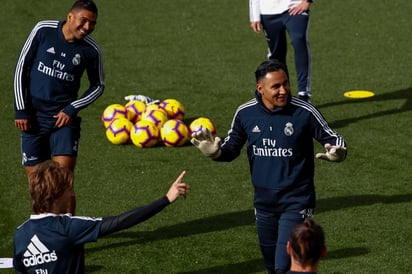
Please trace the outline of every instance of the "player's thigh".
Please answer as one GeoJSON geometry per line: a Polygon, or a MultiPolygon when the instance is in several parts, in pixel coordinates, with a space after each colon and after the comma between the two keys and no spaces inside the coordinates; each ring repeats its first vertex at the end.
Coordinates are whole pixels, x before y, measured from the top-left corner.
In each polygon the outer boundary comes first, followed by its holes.
{"type": "Polygon", "coordinates": [[[57,129],[51,133],[50,138],[50,148],[52,157],[59,156],[72,156],[76,157],[78,153],[78,148],[80,137],[80,118],[76,118],[78,119],[73,119],[72,123],[68,126],[57,129]]]}
{"type": "Polygon", "coordinates": [[[281,34],[285,32],[285,27],[283,22],[282,15],[278,14],[276,15],[262,15],[261,18],[261,23],[266,33],[269,36],[274,39],[278,39],[276,38],[281,34]]]}
{"type": "Polygon", "coordinates": [[[262,22],[261,22],[264,29],[264,34],[266,38],[270,53],[269,54],[269,59],[277,59],[284,63],[286,63],[287,44],[286,31],[284,24],[282,19],[283,15],[262,15],[261,18],[262,22]]]}
{"type": "Polygon", "coordinates": [[[278,244],[283,245],[286,247],[287,242],[289,239],[292,228],[293,228],[297,225],[303,222],[306,216],[298,212],[294,212],[288,213],[290,212],[287,213],[282,213],[279,220],[278,242],[278,244]]]}
{"type": "Polygon", "coordinates": [[[289,35],[292,43],[296,43],[300,41],[302,41],[306,43],[308,30],[309,26],[309,15],[308,13],[304,13],[302,14],[294,15],[289,17],[286,24],[286,28],[289,35]]]}
{"type": "Polygon", "coordinates": [[[53,156],[52,158],[52,161],[60,167],[64,167],[74,170],[77,160],[77,156],[67,155],[61,155],[57,156],[53,156]]]}
{"type": "Polygon", "coordinates": [[[267,246],[275,246],[277,241],[279,215],[274,213],[261,210],[255,208],[256,226],[260,245],[267,246]]]}
{"type": "Polygon", "coordinates": [[[275,269],[281,269],[285,270],[289,269],[290,265],[290,258],[288,254],[286,249],[287,241],[289,240],[291,231],[296,225],[302,223],[304,220],[304,215],[297,213],[282,213],[279,220],[279,227],[276,248],[275,263],[276,261],[275,269]]]}
{"type": "Polygon", "coordinates": [[[22,162],[23,166],[34,166],[40,163],[50,159],[49,135],[46,133],[42,133],[39,131],[33,131],[29,132],[22,132],[21,137],[22,162]]]}

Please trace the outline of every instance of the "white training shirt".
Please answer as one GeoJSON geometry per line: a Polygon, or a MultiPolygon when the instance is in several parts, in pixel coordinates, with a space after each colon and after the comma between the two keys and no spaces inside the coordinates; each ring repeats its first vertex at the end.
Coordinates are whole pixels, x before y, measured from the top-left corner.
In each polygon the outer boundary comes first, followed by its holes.
{"type": "Polygon", "coordinates": [[[249,0],[249,4],[250,22],[254,22],[261,21],[260,15],[267,15],[280,14],[286,11],[302,2],[302,0],[249,0]]]}

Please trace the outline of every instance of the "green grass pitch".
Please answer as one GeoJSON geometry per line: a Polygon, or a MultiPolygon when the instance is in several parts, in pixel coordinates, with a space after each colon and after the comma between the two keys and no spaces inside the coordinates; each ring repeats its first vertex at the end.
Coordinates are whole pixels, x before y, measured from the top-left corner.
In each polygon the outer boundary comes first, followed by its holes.
{"type": "MultiPolygon", "coordinates": [[[[110,216],[146,203],[163,195],[182,169],[187,171],[186,181],[194,187],[188,198],[180,200],[153,218],[131,229],[114,234],[86,246],[86,269],[88,273],[188,273],[195,274],[218,273],[264,273],[254,222],[252,203],[253,196],[245,153],[232,163],[213,163],[190,145],[179,148],[162,147],[139,149],[132,146],[115,146],[106,141],[100,118],[103,109],[110,103],[124,103],[123,96],[130,94],[145,94],[158,99],[175,98],[184,103],[187,120],[206,115],[216,122],[219,136],[225,137],[236,107],[253,96],[255,67],[267,57],[264,36],[254,34],[249,26],[247,1],[230,0],[120,1],[96,0],[99,8],[98,24],[94,35],[103,50],[106,78],[106,93],[95,103],[81,112],[83,123],[75,186],[78,199],[77,214],[91,216],[110,216]]],[[[316,161],[316,180],[318,207],[314,219],[324,226],[329,253],[320,263],[320,273],[410,273],[412,209],[411,162],[412,140],[412,78],[411,72],[412,56],[410,35],[412,2],[397,0],[364,1],[348,0],[344,1],[314,1],[311,12],[310,39],[313,62],[313,101],[333,127],[346,138],[349,149],[348,159],[340,164],[316,161]],[[343,97],[343,92],[355,89],[373,90],[377,96],[364,100],[350,100],[343,97]]],[[[1,63],[0,96],[0,258],[12,257],[14,229],[29,217],[31,210],[27,192],[27,184],[20,158],[19,131],[14,127],[13,98],[13,69],[22,45],[34,24],[42,19],[64,19],[72,1],[40,1],[6,0],[0,10],[1,63]]],[[[288,59],[291,75],[292,91],[297,92],[293,63],[293,52],[290,47],[288,59]]],[[[0,273],[12,273],[11,269],[0,269],[0,273]]],[[[323,151],[317,143],[315,151],[323,151]]]]}

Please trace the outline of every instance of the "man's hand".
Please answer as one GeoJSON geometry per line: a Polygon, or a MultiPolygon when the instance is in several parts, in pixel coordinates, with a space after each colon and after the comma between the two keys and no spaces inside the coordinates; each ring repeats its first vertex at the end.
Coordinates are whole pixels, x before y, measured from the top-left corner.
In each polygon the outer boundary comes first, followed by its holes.
{"type": "Polygon", "coordinates": [[[56,127],[60,128],[66,126],[70,124],[72,120],[71,117],[62,111],[61,110],[58,114],[53,116],[53,117],[57,119],[55,125],[56,127]]]}
{"type": "Polygon", "coordinates": [[[258,34],[261,32],[261,22],[259,21],[253,21],[255,22],[251,22],[250,25],[253,31],[258,34]]]}
{"type": "Polygon", "coordinates": [[[16,119],[15,122],[15,126],[21,130],[22,131],[28,131],[30,128],[30,124],[28,119],[16,119]]]}
{"type": "Polygon", "coordinates": [[[290,9],[289,10],[289,14],[293,16],[294,15],[298,15],[308,11],[310,7],[311,4],[305,0],[302,0],[300,4],[290,9]]]}
{"type": "Polygon", "coordinates": [[[327,143],[324,146],[326,150],[326,153],[318,153],[316,154],[316,158],[330,161],[335,162],[339,162],[343,161],[346,157],[346,149],[345,147],[337,146],[333,146],[327,143]]]}
{"type": "Polygon", "coordinates": [[[183,171],[175,181],[172,185],[168,191],[166,195],[170,203],[172,203],[178,199],[180,195],[181,197],[182,195],[185,199],[186,197],[188,189],[189,190],[191,190],[191,186],[183,182],[183,177],[185,176],[186,172],[187,171],[183,171]]]}
{"type": "Polygon", "coordinates": [[[214,158],[218,157],[220,154],[221,139],[218,137],[214,138],[210,131],[206,128],[205,128],[200,131],[193,133],[192,136],[191,143],[196,147],[205,155],[209,157],[214,158]]]}

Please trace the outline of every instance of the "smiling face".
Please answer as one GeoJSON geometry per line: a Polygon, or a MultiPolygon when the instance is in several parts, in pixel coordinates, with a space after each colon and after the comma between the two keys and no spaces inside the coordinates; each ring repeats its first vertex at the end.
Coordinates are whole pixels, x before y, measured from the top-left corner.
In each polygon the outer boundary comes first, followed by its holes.
{"type": "Polygon", "coordinates": [[[97,20],[97,16],[94,12],[84,9],[75,9],[68,13],[67,20],[63,26],[63,32],[65,39],[69,42],[73,42],[77,40],[83,40],[86,36],[94,31],[97,20]]]}
{"type": "Polygon", "coordinates": [[[257,91],[262,95],[262,101],[266,108],[273,111],[276,107],[284,107],[287,103],[288,98],[290,91],[289,81],[286,73],[282,70],[275,71],[269,72],[257,82],[256,87],[257,91]]]}

